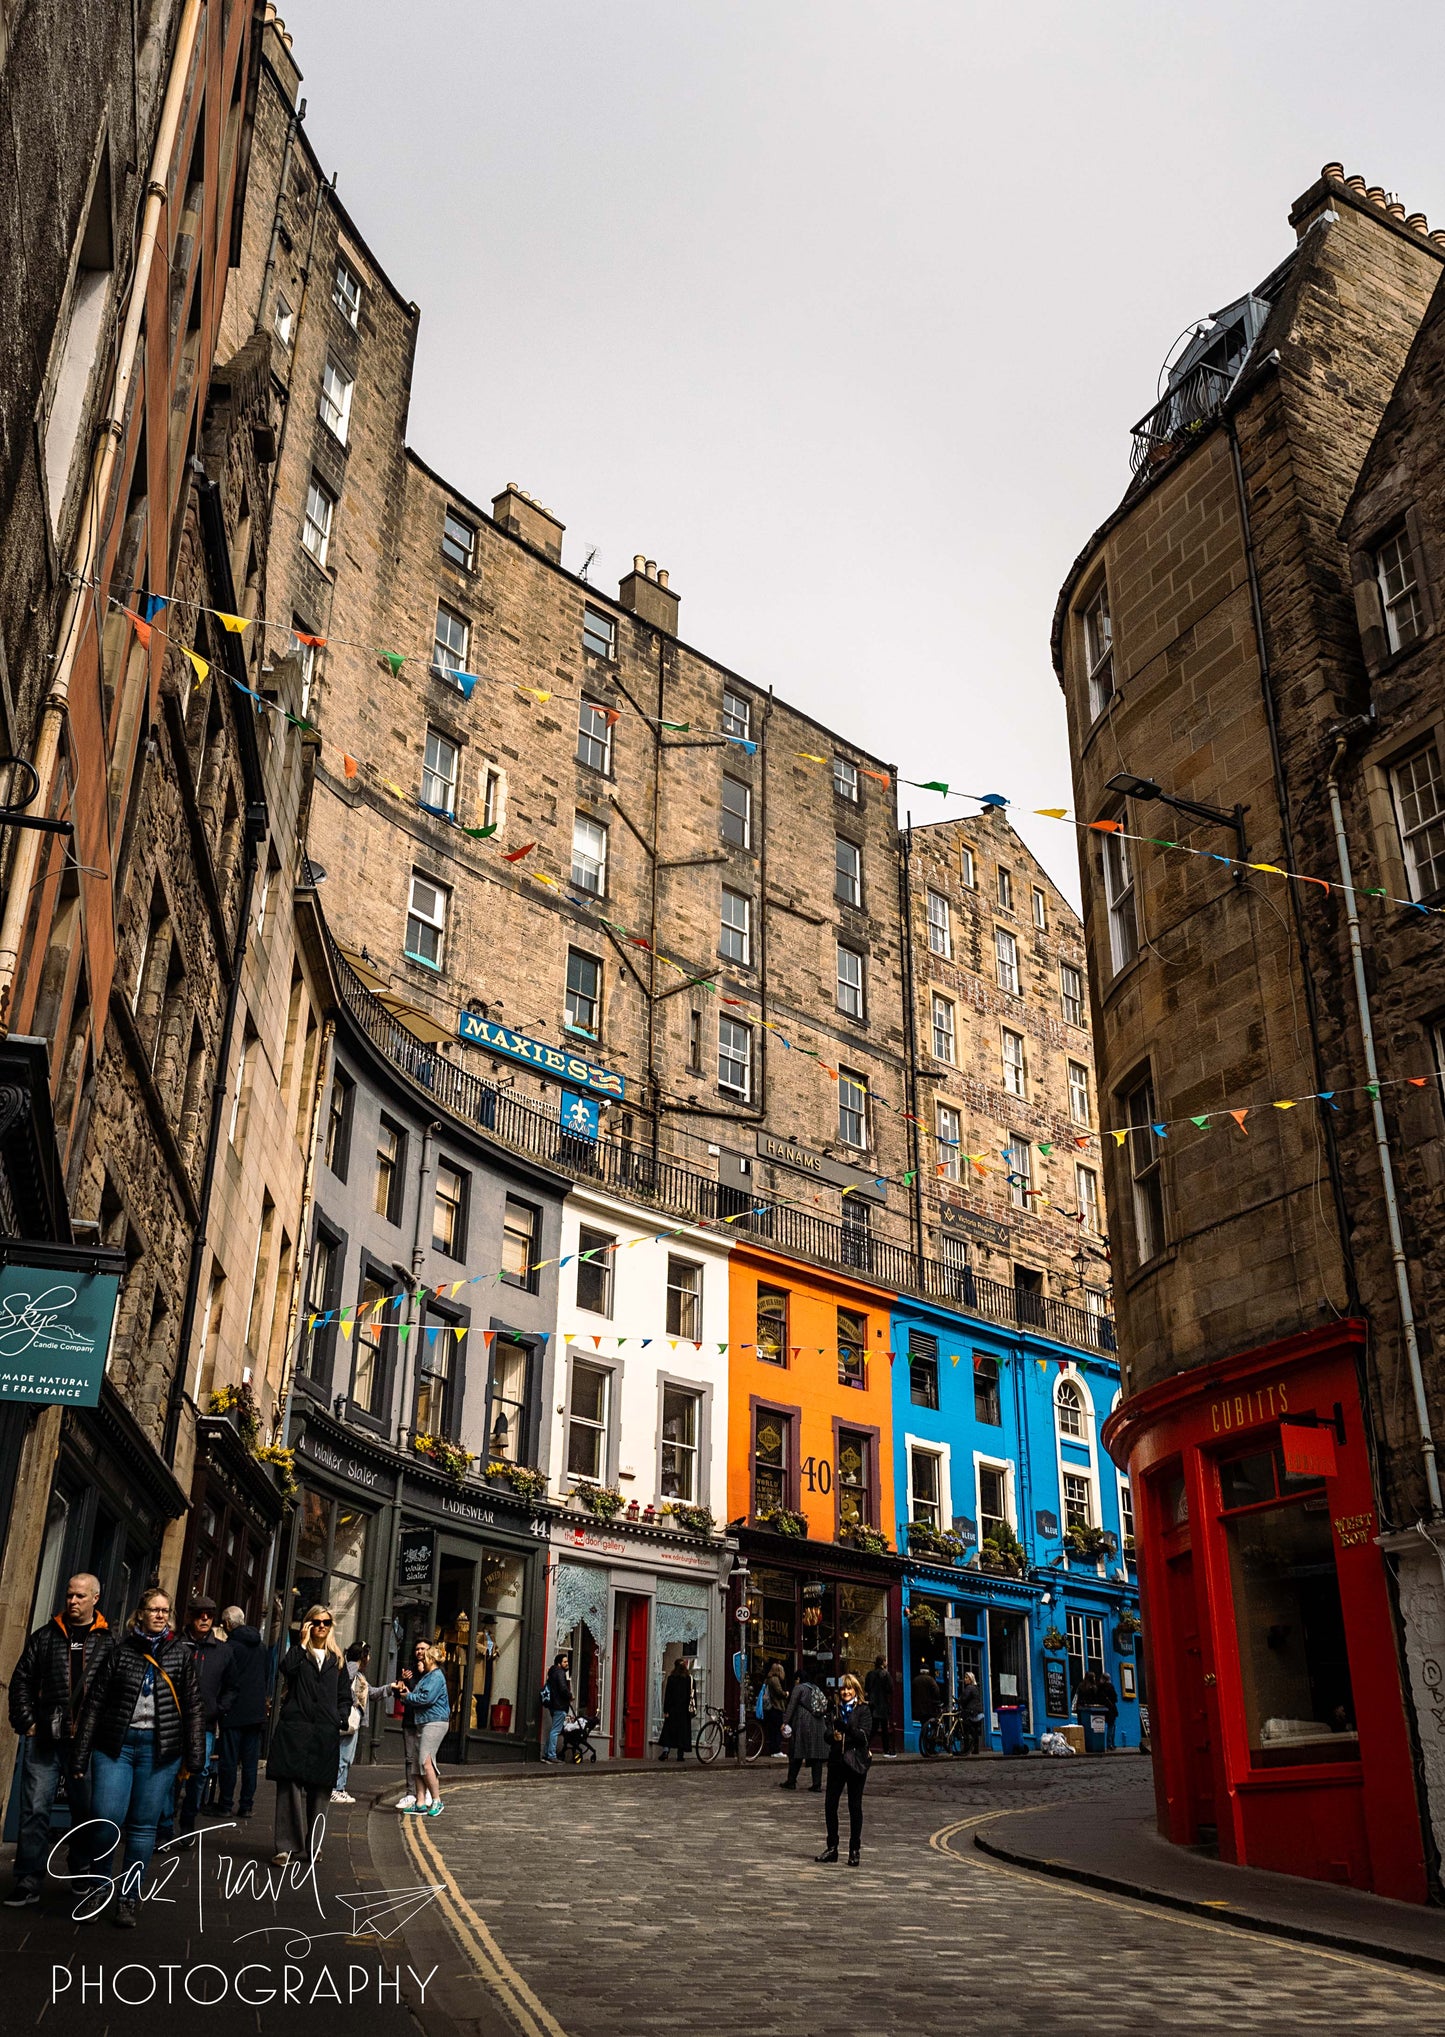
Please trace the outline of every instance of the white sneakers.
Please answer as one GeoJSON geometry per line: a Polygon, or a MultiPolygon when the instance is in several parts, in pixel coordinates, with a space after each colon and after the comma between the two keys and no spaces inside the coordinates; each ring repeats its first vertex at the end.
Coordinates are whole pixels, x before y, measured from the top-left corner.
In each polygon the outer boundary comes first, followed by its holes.
{"type": "Polygon", "coordinates": [[[356,1800],[353,1795],[343,1790],[334,1790],[330,1799],[331,1803],[354,1804],[356,1800]]]}
{"type": "Polygon", "coordinates": [[[414,1794],[409,1793],[403,1796],[396,1805],[397,1811],[407,1811],[414,1810],[417,1805],[417,1800],[414,1794]]]}

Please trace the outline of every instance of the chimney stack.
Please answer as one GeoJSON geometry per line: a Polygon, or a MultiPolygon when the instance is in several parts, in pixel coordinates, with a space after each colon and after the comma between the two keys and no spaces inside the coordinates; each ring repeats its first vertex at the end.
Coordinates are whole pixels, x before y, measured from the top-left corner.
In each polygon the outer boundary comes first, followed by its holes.
{"type": "Polygon", "coordinates": [[[493,517],[499,528],[534,548],[554,563],[561,564],[562,540],[565,527],[552,513],[514,483],[509,482],[503,492],[492,500],[493,517]]]}
{"type": "Polygon", "coordinates": [[[670,589],[668,572],[640,552],[634,556],[633,570],[620,581],[619,603],[652,627],[669,635],[676,635],[679,596],[670,589]]]}

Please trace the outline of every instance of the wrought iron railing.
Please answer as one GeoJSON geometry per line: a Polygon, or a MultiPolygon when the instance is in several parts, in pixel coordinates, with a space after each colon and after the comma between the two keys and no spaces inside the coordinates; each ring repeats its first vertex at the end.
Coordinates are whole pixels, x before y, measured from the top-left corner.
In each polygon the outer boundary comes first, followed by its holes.
{"type": "Polygon", "coordinates": [[[709,1223],[731,1218],[730,1228],[763,1239],[779,1250],[853,1272],[885,1288],[913,1292],[1002,1325],[1027,1329],[1070,1346],[1107,1352],[1115,1350],[1112,1320],[1071,1304],[1020,1290],[915,1253],[911,1247],[790,1204],[769,1202],[675,1162],[602,1137],[592,1140],[577,1137],[539,1103],[527,1102],[443,1058],[436,1046],[418,1039],[368,988],[327,932],[332,963],[347,1010],[381,1054],[453,1116],[576,1181],[588,1181],[677,1215],[709,1223]]]}
{"type": "Polygon", "coordinates": [[[1178,380],[1132,429],[1131,465],[1135,473],[1165,459],[1220,412],[1233,380],[1231,372],[1201,362],[1178,380]]]}

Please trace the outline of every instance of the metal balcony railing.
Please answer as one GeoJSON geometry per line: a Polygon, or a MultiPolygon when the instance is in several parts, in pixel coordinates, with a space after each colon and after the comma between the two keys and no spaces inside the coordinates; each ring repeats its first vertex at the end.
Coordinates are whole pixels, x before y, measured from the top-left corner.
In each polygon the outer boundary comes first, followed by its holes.
{"type": "Polygon", "coordinates": [[[872,1235],[868,1230],[784,1203],[768,1203],[687,1167],[609,1139],[580,1139],[540,1104],[520,1101],[504,1089],[446,1061],[436,1048],[411,1033],[364,984],[328,932],[327,938],[336,978],[348,1011],[383,1056],[452,1116],[577,1181],[588,1181],[672,1214],[706,1222],[733,1219],[729,1229],[755,1237],[784,1252],[852,1272],[883,1287],[915,1293],[1002,1325],[1024,1328],[1073,1347],[1110,1353],[1115,1347],[1112,1319],[1049,1297],[1035,1295],[916,1254],[909,1246],[872,1235]]]}
{"type": "Polygon", "coordinates": [[[1131,467],[1136,474],[1147,467],[1163,461],[1220,412],[1234,378],[1230,372],[1201,362],[1178,380],[1132,429],[1131,467]]]}

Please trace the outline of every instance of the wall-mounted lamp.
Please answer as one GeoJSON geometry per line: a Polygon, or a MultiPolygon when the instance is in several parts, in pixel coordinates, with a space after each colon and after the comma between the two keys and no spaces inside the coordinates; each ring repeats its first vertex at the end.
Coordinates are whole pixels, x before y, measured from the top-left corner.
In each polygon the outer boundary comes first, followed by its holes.
{"type": "Polygon", "coordinates": [[[1180,813],[1232,830],[1236,836],[1239,860],[1244,861],[1247,855],[1244,816],[1249,808],[1238,804],[1228,811],[1166,793],[1156,781],[1128,773],[1118,773],[1107,782],[1107,789],[1127,797],[1161,803],[1180,813]]]}

